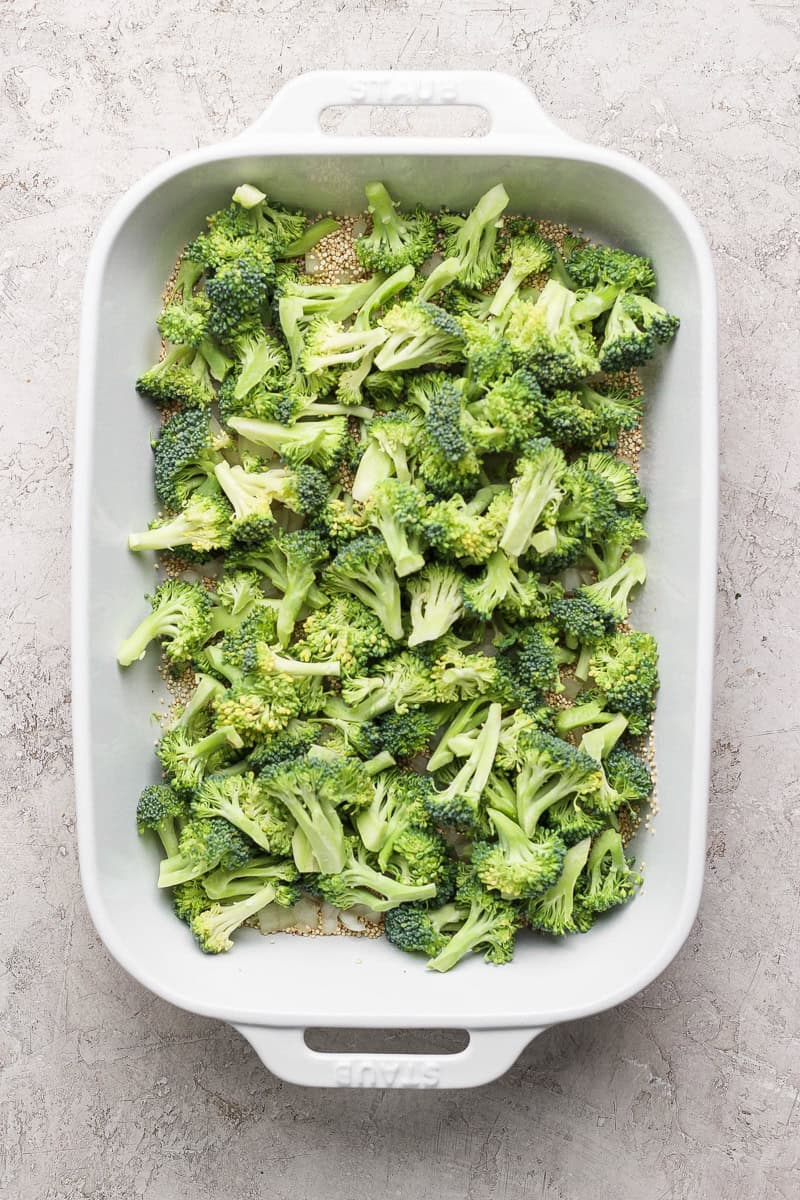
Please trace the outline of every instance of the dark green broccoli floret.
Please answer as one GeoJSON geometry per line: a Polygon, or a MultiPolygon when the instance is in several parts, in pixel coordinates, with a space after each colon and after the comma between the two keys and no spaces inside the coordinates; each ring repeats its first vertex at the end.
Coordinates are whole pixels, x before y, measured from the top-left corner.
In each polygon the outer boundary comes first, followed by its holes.
{"type": "Polygon", "coordinates": [[[449,213],[441,216],[440,223],[446,235],[445,254],[459,260],[459,281],[466,287],[481,288],[498,274],[499,266],[496,244],[500,218],[510,199],[502,185],[498,184],[482,196],[467,217],[449,213]]]}
{"type": "Polygon", "coordinates": [[[620,292],[639,292],[652,290],[656,283],[651,260],[615,248],[588,245],[576,249],[568,259],[567,270],[580,289],[576,305],[575,320],[593,320],[612,306],[620,292]]]}
{"type": "Polygon", "coordinates": [[[446,946],[449,934],[454,933],[466,918],[468,910],[452,902],[435,909],[423,904],[403,904],[392,909],[387,913],[384,924],[384,931],[389,942],[399,949],[411,953],[421,953],[432,958],[446,946]]]}
{"type": "Polygon", "coordinates": [[[603,369],[609,371],[625,370],[644,363],[654,354],[658,344],[668,342],[676,334],[679,324],[678,318],[647,297],[623,292],[617,297],[609,314],[600,350],[600,364],[603,369]]]}
{"type": "Polygon", "coordinates": [[[538,930],[558,936],[584,930],[592,921],[576,893],[579,878],[589,855],[591,841],[588,837],[568,849],[565,856],[561,875],[557,882],[544,893],[530,902],[527,911],[529,923],[538,930]]]}
{"type": "Polygon", "coordinates": [[[391,638],[399,641],[403,636],[400,587],[389,552],[383,539],[379,536],[363,535],[355,538],[340,549],[324,577],[326,586],[337,592],[350,593],[378,617],[391,638]]]}
{"type": "Polygon", "coordinates": [[[136,817],[138,832],[143,835],[146,831],[156,832],[168,857],[177,853],[180,826],[189,816],[186,798],[167,784],[147,785],[141,793],[137,805],[136,817]]]}
{"type": "Polygon", "coordinates": [[[484,888],[475,875],[462,868],[455,897],[455,906],[466,914],[463,921],[444,946],[427,965],[430,969],[440,972],[448,971],[469,953],[483,951],[485,961],[498,964],[509,962],[513,955],[515,935],[521,921],[512,904],[484,888]]]}
{"type": "Polygon", "coordinates": [[[384,185],[378,181],[364,186],[372,221],[372,231],[356,240],[356,252],[363,266],[367,269],[391,273],[407,265],[418,267],[431,255],[434,247],[435,232],[433,218],[420,206],[412,213],[400,213],[384,185]]]}
{"type": "Polygon", "coordinates": [[[203,351],[193,346],[179,345],[170,348],[161,360],[137,379],[136,388],[144,396],[165,407],[175,406],[184,409],[192,408],[207,409],[215,397],[208,361],[203,351]]]}
{"type": "Polygon", "coordinates": [[[261,324],[261,315],[268,301],[275,274],[273,261],[265,251],[253,253],[250,249],[240,257],[222,264],[206,284],[206,292],[211,304],[209,328],[212,335],[229,344],[253,332],[261,324]]]}
{"type": "Polygon", "coordinates": [[[502,650],[497,657],[498,668],[507,690],[526,712],[535,712],[541,705],[544,693],[549,691],[560,692],[562,688],[559,671],[559,663],[572,656],[564,653],[542,628],[535,624],[524,627],[512,646],[502,650]]]}
{"type": "Polygon", "coordinates": [[[506,899],[533,898],[554,884],[560,875],[565,854],[565,845],[556,833],[543,834],[538,831],[533,839],[529,838],[515,821],[500,811],[489,808],[487,814],[498,840],[494,842],[482,841],[473,845],[472,864],[478,876],[486,887],[498,892],[506,899]]]}
{"type": "Polygon", "coordinates": [[[542,414],[548,404],[531,372],[521,368],[505,378],[496,379],[478,399],[470,401],[466,407],[466,426],[471,440],[482,449],[492,451],[515,451],[543,433],[542,414]]]}
{"type": "Polygon", "coordinates": [[[623,746],[615,746],[606,759],[604,764],[606,775],[610,784],[626,803],[633,806],[644,802],[651,795],[653,788],[652,774],[644,760],[623,746]]]}
{"type": "Polygon", "coordinates": [[[175,413],[162,425],[157,440],[153,443],[154,465],[154,485],[157,497],[168,509],[179,511],[194,493],[214,479],[215,466],[221,461],[220,449],[228,439],[203,410],[187,409],[175,413]]]}
{"type": "Polygon", "coordinates": [[[456,494],[431,506],[428,510],[424,526],[424,538],[439,556],[479,563],[485,562],[497,548],[504,529],[511,502],[511,490],[501,485],[489,485],[478,490],[472,500],[466,501],[461,494],[456,494]]]}
{"type": "Polygon", "coordinates": [[[386,750],[395,759],[412,757],[427,749],[438,727],[438,723],[429,713],[422,709],[411,709],[405,713],[389,712],[380,716],[376,721],[364,727],[368,745],[373,755],[386,750]]]}
{"type": "Polygon", "coordinates": [[[184,582],[179,579],[166,579],[148,598],[152,611],[120,645],[117,656],[120,665],[127,666],[143,657],[149,644],[157,638],[162,640],[164,653],[171,663],[178,665],[189,662],[211,635],[211,598],[203,585],[184,582]]]}
{"type": "Polygon", "coordinates": [[[192,919],[211,906],[213,902],[209,897],[199,878],[195,878],[175,886],[172,895],[173,908],[177,917],[186,923],[191,924],[192,919]]]}

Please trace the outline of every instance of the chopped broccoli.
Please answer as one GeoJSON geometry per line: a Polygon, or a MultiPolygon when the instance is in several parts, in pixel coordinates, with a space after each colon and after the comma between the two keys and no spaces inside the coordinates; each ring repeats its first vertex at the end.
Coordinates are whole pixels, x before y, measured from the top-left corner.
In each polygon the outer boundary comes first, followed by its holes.
{"type": "Polygon", "coordinates": [[[555,884],[560,875],[565,854],[565,845],[556,833],[538,832],[530,839],[515,821],[501,811],[489,808],[487,814],[498,840],[497,843],[482,841],[473,846],[472,863],[479,878],[485,886],[500,893],[506,899],[534,898],[555,884]]]}
{"type": "Polygon", "coordinates": [[[679,319],[645,296],[622,292],[617,297],[609,314],[600,350],[600,366],[607,371],[625,370],[643,363],[653,356],[658,344],[667,342],[673,338],[679,326],[679,319]]]}
{"type": "Polygon", "coordinates": [[[421,903],[397,905],[387,913],[384,924],[384,931],[388,940],[398,949],[411,953],[422,953],[431,959],[446,946],[449,935],[455,932],[464,922],[468,910],[452,902],[435,909],[421,903]]]}
{"type": "Polygon", "coordinates": [[[530,924],[540,931],[559,936],[568,933],[581,931],[586,928],[586,917],[580,896],[576,896],[576,890],[581,872],[586,864],[590,851],[591,839],[587,837],[568,849],[564,858],[562,874],[552,887],[529,903],[527,913],[530,924]]]}
{"type": "Polygon", "coordinates": [[[643,880],[632,868],[633,860],[626,858],[620,833],[613,829],[607,829],[594,840],[586,864],[586,875],[579,885],[577,896],[579,907],[593,914],[602,912],[622,904],[629,900],[643,880]]]}
{"type": "Polygon", "coordinates": [[[440,216],[440,223],[445,233],[445,255],[459,259],[460,265],[458,279],[467,287],[482,287],[498,274],[500,267],[497,251],[497,234],[501,215],[508,204],[509,199],[504,187],[500,183],[483,195],[467,217],[448,213],[440,216]]]}
{"type": "Polygon", "coordinates": [[[521,300],[513,310],[506,328],[506,336],[521,365],[528,365],[542,385],[551,388],[558,388],[582,379],[598,369],[599,363],[591,331],[584,325],[576,323],[572,315],[575,302],[575,294],[551,278],[535,302],[521,300]]]}
{"type": "Polygon", "coordinates": [[[469,953],[483,951],[485,961],[498,964],[509,962],[513,955],[515,934],[520,924],[520,919],[513,905],[487,890],[474,874],[463,871],[455,896],[455,906],[466,913],[457,930],[450,935],[446,945],[428,962],[428,968],[440,972],[448,971],[469,953]]]}
{"type": "Polygon", "coordinates": [[[167,784],[147,785],[141,793],[137,805],[136,817],[138,831],[141,835],[148,831],[156,832],[161,842],[166,856],[170,857],[178,853],[178,843],[181,824],[185,823],[189,813],[185,797],[167,784]]]}
{"type": "Polygon", "coordinates": [[[129,549],[136,552],[148,550],[165,550],[188,546],[198,553],[207,554],[224,549],[231,544],[230,522],[232,511],[224,495],[218,491],[210,494],[194,493],[176,516],[153,521],[147,530],[130,534],[128,540],[129,549]]]}
{"type": "Polygon", "coordinates": [[[179,579],[166,579],[148,598],[152,611],[120,645],[116,659],[121,666],[128,666],[143,657],[149,644],[156,639],[161,639],[164,653],[172,665],[181,665],[190,661],[211,635],[211,599],[207,590],[200,584],[187,583],[179,579]]]}
{"type": "Polygon", "coordinates": [[[358,536],[340,549],[324,576],[326,586],[337,592],[350,593],[378,617],[390,637],[399,641],[403,636],[400,587],[386,544],[381,537],[370,535],[358,536]]]}
{"type": "Polygon", "coordinates": [[[253,844],[242,833],[227,821],[219,818],[193,818],[184,825],[180,834],[177,853],[161,860],[158,883],[159,888],[176,886],[204,875],[219,865],[231,868],[246,861],[253,853],[253,844]]]}
{"type": "Polygon", "coordinates": [[[401,214],[382,182],[375,182],[366,184],[365,191],[372,220],[372,231],[356,241],[356,251],[363,266],[369,270],[393,272],[407,265],[418,267],[430,256],[434,249],[435,231],[433,219],[425,210],[418,206],[413,213],[401,214]]]}
{"type": "Polygon", "coordinates": [[[281,455],[289,465],[296,466],[307,463],[326,471],[334,467],[344,453],[348,434],[346,419],[342,416],[334,416],[322,419],[302,421],[289,425],[234,416],[229,422],[230,427],[243,438],[257,445],[262,445],[281,455]]]}

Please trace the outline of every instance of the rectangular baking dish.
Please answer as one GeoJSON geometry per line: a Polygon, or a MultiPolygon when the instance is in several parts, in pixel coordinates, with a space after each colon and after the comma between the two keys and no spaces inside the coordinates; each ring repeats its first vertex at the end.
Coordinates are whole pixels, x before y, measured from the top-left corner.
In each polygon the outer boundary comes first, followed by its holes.
{"type": "Polygon", "coordinates": [[[82,880],[94,924],[110,952],[142,984],[178,1007],[234,1023],[276,1075],[307,1085],[459,1087],[481,1084],[503,1073],[532,1038],[552,1024],[605,1010],[641,990],[665,968],[685,940],[697,911],[702,883],[708,779],[716,545],[716,315],[713,270],[705,240],[692,214],[669,186],[633,160],[572,140],[551,123],[526,87],[511,77],[480,72],[378,73],[319,72],[300,77],[282,89],[261,118],[237,139],[171,160],[141,180],[119,201],[103,225],[91,254],[84,297],[75,459],[73,574],[73,678],[75,763],[82,880]],[[381,941],[336,937],[308,939],[243,931],[232,954],[211,958],[201,956],[155,886],[156,849],[136,833],[133,811],[140,787],[156,777],[151,714],[163,692],[153,655],[124,674],[115,664],[116,645],[140,617],[154,564],[126,550],[126,532],[147,522],[153,506],[149,436],[157,421],[152,407],[136,395],[132,382],[157,353],[156,315],[165,278],[182,246],[244,180],[286,203],[335,212],[361,211],[365,181],[382,178],[401,202],[466,209],[490,186],[502,180],[511,197],[510,210],[557,218],[655,258],[661,302],[682,316],[680,334],[649,379],[644,482],[650,501],[649,581],[638,607],[637,622],[657,634],[662,652],[662,681],[656,725],[660,807],[655,836],[639,835],[637,853],[646,859],[646,886],[636,902],[608,916],[589,935],[556,941],[523,936],[513,964],[499,970],[471,960],[443,978],[381,941]],[[491,131],[483,138],[339,138],[322,133],[318,120],[324,107],[356,104],[471,104],[488,111],[491,131]],[[303,1031],[316,1026],[467,1029],[471,1039],[465,1051],[451,1055],[320,1054],[307,1048],[303,1031]]]}

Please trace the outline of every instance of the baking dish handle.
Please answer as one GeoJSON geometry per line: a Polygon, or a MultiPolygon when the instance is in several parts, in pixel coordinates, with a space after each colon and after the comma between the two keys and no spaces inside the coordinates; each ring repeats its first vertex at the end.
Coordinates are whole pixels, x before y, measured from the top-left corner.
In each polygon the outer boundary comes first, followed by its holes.
{"type": "Polygon", "coordinates": [[[405,1054],[321,1052],[313,1050],[305,1043],[305,1029],[236,1024],[235,1028],[247,1039],[270,1071],[287,1082],[312,1087],[389,1088],[468,1088],[491,1082],[510,1068],[530,1041],[544,1030],[540,1028],[485,1029],[469,1031],[469,1044],[459,1053],[427,1054],[405,1054]]]}
{"type": "Polygon", "coordinates": [[[246,140],[259,133],[321,135],[320,116],[324,109],[334,106],[393,106],[466,105],[480,107],[487,112],[490,122],[489,135],[515,135],[539,142],[571,140],[546,114],[528,87],[521,81],[505,73],[482,71],[317,71],[304,74],[290,81],[279,90],[265,111],[240,137],[246,140]]]}

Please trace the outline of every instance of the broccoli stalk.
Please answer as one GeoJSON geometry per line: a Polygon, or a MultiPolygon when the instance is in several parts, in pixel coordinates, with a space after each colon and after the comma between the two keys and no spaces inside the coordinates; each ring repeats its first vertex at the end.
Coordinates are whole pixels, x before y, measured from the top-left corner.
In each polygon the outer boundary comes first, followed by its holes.
{"type": "Polygon", "coordinates": [[[436,895],[436,882],[410,883],[394,879],[372,866],[367,860],[366,851],[361,847],[354,849],[351,845],[344,867],[335,873],[323,873],[316,878],[314,886],[320,896],[340,909],[347,909],[361,903],[376,912],[384,912],[400,904],[427,901],[436,895]]]}
{"type": "Polygon", "coordinates": [[[184,798],[169,785],[159,784],[146,786],[138,799],[136,816],[138,832],[142,834],[148,831],[156,832],[161,842],[166,856],[170,857],[178,853],[180,824],[188,817],[188,809],[184,798]]]}
{"type": "Polygon", "coordinates": [[[446,565],[432,564],[423,570],[409,583],[411,630],[407,643],[411,647],[443,637],[464,611],[461,574],[455,569],[446,565]]]}
{"type": "Polygon", "coordinates": [[[152,611],[122,643],[118,649],[117,660],[121,666],[128,666],[143,657],[150,643],[159,637],[164,643],[164,653],[173,664],[181,664],[190,660],[211,635],[210,617],[211,601],[207,591],[202,585],[188,583],[178,579],[169,579],[160,584],[149,598],[152,611]]]}
{"type": "Polygon", "coordinates": [[[476,877],[462,881],[456,893],[455,904],[466,913],[463,921],[444,946],[428,963],[429,969],[439,972],[447,972],[469,953],[483,949],[485,961],[495,963],[506,963],[512,959],[514,944],[514,937],[519,924],[519,919],[511,903],[486,890],[476,877]]]}

